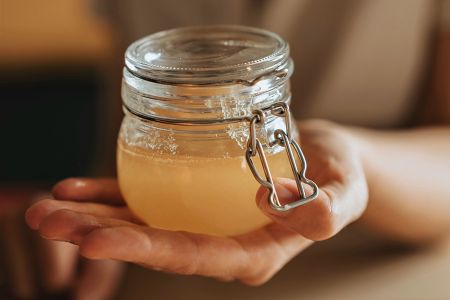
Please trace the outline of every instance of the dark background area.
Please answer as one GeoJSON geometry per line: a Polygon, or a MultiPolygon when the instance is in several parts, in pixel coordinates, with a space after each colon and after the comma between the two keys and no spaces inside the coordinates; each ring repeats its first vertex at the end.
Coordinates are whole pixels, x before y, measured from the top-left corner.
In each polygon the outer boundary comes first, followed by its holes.
{"type": "Polygon", "coordinates": [[[104,94],[105,66],[111,62],[112,43],[114,37],[109,27],[103,20],[94,14],[89,0],[72,0],[62,1],[44,0],[35,2],[24,0],[5,0],[0,3],[0,211],[0,299],[68,299],[67,295],[55,295],[51,297],[42,288],[42,268],[38,268],[39,252],[38,236],[26,227],[24,220],[25,209],[36,199],[49,196],[52,185],[63,178],[92,175],[99,153],[99,138],[102,134],[99,126],[105,107],[100,103],[104,94]]]}
{"type": "Polygon", "coordinates": [[[87,175],[88,166],[92,163],[95,131],[95,116],[98,103],[100,84],[99,76],[94,70],[87,68],[76,70],[67,70],[61,69],[25,71],[14,74],[0,74],[0,93],[2,100],[2,109],[0,113],[0,135],[3,141],[0,150],[0,163],[1,167],[0,180],[3,184],[20,182],[51,183],[66,177],[87,175]]]}

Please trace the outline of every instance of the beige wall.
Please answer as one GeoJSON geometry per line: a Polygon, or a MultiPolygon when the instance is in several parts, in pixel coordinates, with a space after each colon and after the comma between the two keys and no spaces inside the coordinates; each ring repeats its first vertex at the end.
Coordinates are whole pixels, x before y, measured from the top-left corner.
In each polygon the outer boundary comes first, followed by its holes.
{"type": "Polygon", "coordinates": [[[112,37],[111,32],[106,25],[89,10],[88,0],[41,0],[37,1],[23,0],[0,0],[0,66],[15,66],[40,65],[51,63],[91,63],[105,58],[109,52],[112,37]]]}

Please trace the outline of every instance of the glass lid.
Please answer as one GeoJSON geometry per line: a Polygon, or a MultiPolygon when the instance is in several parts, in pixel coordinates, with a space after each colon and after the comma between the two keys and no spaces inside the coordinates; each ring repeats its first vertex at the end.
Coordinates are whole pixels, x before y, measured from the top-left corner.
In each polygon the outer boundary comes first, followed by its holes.
{"type": "Polygon", "coordinates": [[[264,30],[241,26],[223,25],[213,26],[188,27],[169,30],[157,33],[143,38],[130,45],[125,54],[125,66],[133,75],[147,80],[166,83],[199,85],[208,84],[221,84],[229,82],[244,81],[250,82],[259,77],[284,68],[289,62],[289,49],[287,44],[280,36],[264,30]]]}

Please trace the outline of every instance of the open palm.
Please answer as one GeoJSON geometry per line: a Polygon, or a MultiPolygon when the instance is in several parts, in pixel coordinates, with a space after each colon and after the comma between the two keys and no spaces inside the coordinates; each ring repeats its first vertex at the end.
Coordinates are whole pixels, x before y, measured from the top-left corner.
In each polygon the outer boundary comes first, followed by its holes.
{"type": "MultiPolygon", "coordinates": [[[[303,151],[309,162],[310,169],[307,175],[318,183],[320,190],[318,199],[288,212],[276,212],[271,210],[267,202],[267,190],[260,188],[256,197],[258,205],[274,222],[258,230],[242,235],[231,237],[216,237],[185,232],[176,232],[151,228],[145,225],[130,212],[123,201],[116,181],[112,179],[67,179],[56,185],[53,191],[55,199],[43,200],[29,208],[26,215],[27,222],[32,229],[38,230],[44,238],[69,242],[79,245],[81,255],[93,259],[112,259],[136,263],[148,268],[181,274],[194,274],[212,277],[222,280],[239,280],[250,285],[257,285],[266,282],[293,257],[317,240],[329,238],[362,214],[367,202],[367,188],[359,157],[353,142],[339,131],[333,124],[313,121],[300,124],[303,151]]],[[[278,179],[276,186],[281,201],[285,203],[296,200],[298,194],[294,180],[278,179]]]]}

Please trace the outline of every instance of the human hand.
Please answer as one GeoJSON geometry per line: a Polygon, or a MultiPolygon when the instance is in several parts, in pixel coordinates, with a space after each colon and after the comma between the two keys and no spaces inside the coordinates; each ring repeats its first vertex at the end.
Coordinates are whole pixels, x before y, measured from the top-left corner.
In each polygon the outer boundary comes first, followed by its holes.
{"type": "Polygon", "coordinates": [[[119,282],[122,276],[124,265],[122,262],[110,260],[91,260],[80,257],[77,246],[71,244],[58,241],[40,239],[37,241],[38,251],[35,255],[39,257],[39,269],[41,283],[45,293],[42,297],[51,296],[70,297],[70,299],[111,299],[116,291],[119,282]]]}
{"type": "MultiPolygon", "coordinates": [[[[357,144],[349,135],[335,125],[318,121],[311,121],[300,124],[302,148],[310,166],[307,175],[319,185],[320,191],[318,199],[288,212],[274,212],[267,203],[268,192],[262,188],[258,190],[256,200],[258,205],[274,222],[260,229],[243,235],[231,237],[216,237],[184,232],[174,232],[147,227],[130,212],[123,202],[116,181],[111,179],[70,179],[60,182],[54,189],[55,199],[70,199],[73,201],[44,200],[34,205],[27,211],[26,220],[30,227],[39,231],[42,236],[48,239],[66,241],[79,245],[81,255],[93,259],[113,259],[135,263],[148,268],[181,274],[194,274],[217,278],[224,281],[237,280],[250,285],[258,285],[267,281],[292,258],[316,241],[329,238],[362,214],[367,204],[367,187],[359,156],[357,144]]],[[[295,181],[286,179],[278,179],[276,186],[281,203],[288,203],[298,198],[295,181]]]]}
{"type": "Polygon", "coordinates": [[[57,241],[47,240],[31,235],[23,229],[23,216],[24,210],[39,199],[51,197],[45,192],[46,186],[21,184],[0,187],[0,238],[2,242],[1,252],[7,256],[1,258],[0,265],[6,264],[7,268],[4,275],[8,277],[8,293],[19,299],[57,297],[65,297],[70,295],[72,299],[110,299],[120,278],[123,266],[122,262],[107,260],[94,260],[80,259],[77,247],[74,245],[57,241]]]}

